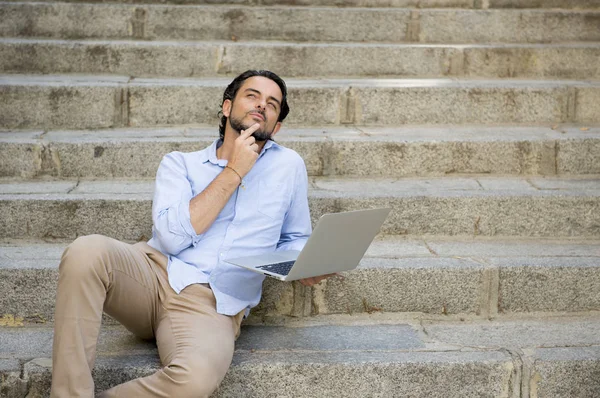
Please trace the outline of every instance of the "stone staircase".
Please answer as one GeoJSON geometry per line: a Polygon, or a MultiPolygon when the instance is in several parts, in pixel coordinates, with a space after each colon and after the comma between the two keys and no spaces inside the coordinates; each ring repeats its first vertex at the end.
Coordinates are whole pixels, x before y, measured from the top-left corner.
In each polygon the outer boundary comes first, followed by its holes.
{"type": "MultiPolygon", "coordinates": [[[[291,112],[277,140],[303,155],[310,177],[310,207],[314,221],[323,213],[382,206],[394,208],[358,269],[308,289],[297,283],[265,282],[263,300],[245,323],[230,371],[214,397],[600,397],[600,108],[600,0],[155,0],[91,1],[0,2],[0,378],[0,397],[46,397],[49,393],[53,311],[58,265],[63,248],[77,236],[98,233],[131,242],[150,237],[153,179],[160,159],[167,152],[200,150],[217,137],[217,111],[225,84],[247,68],[272,69],[288,82],[291,112]]],[[[154,372],[160,365],[154,344],[138,340],[107,317],[99,341],[95,378],[98,390],[154,372]]]]}

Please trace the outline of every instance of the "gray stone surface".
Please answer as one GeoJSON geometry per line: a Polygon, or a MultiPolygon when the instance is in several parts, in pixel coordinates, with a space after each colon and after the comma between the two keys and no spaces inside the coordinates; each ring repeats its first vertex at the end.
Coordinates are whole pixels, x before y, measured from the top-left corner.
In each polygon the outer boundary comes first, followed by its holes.
{"type": "Polygon", "coordinates": [[[7,2],[0,10],[4,22],[0,27],[0,34],[4,36],[68,38],[132,38],[158,40],[244,40],[337,41],[368,41],[401,42],[409,41],[445,43],[588,41],[599,40],[597,11],[537,10],[413,10],[400,8],[274,7],[231,7],[218,5],[199,7],[182,7],[173,5],[81,4],[49,3],[18,5],[7,2]]]}
{"type": "Polygon", "coordinates": [[[80,195],[85,196],[89,195],[93,198],[99,195],[114,195],[114,197],[128,197],[137,196],[145,198],[153,196],[155,185],[153,180],[136,180],[132,181],[124,180],[116,184],[114,184],[109,181],[83,181],[78,183],[76,187],[73,188],[67,192],[76,196],[80,195]]]}
{"type": "Polygon", "coordinates": [[[203,123],[218,124],[219,97],[222,98],[223,87],[196,87],[183,84],[179,85],[138,85],[130,87],[129,108],[129,122],[131,126],[144,126],[176,124],[203,123]]]}
{"type": "MultiPolygon", "coordinates": [[[[236,5],[295,6],[327,6],[350,7],[399,7],[403,8],[422,7],[465,7],[469,8],[474,7],[474,0],[176,0],[169,3],[174,4],[187,4],[206,5],[215,4],[222,5],[226,4],[231,5],[236,5]]],[[[583,4],[592,3],[597,0],[578,0],[574,2],[583,4]]],[[[522,3],[534,3],[540,0],[518,0],[522,3]]],[[[164,3],[164,0],[151,0],[144,3],[164,3]]],[[[126,0],[121,3],[136,3],[136,0],[126,0]]],[[[67,2],[81,2],[81,0],[67,0],[67,2]]]]}
{"type": "MultiPolygon", "coordinates": [[[[594,236],[598,231],[598,222],[594,220],[595,208],[594,200],[597,190],[591,190],[586,194],[580,191],[576,196],[563,192],[549,191],[523,192],[519,191],[437,190],[435,194],[427,190],[403,191],[400,187],[392,193],[391,184],[402,185],[404,181],[388,182],[388,190],[383,196],[368,190],[372,181],[362,181],[356,186],[335,186],[340,180],[331,183],[327,190],[314,190],[311,200],[313,216],[326,212],[374,207],[384,207],[389,206],[393,208],[381,231],[390,234],[406,234],[512,236],[594,236]],[[362,187],[360,199],[354,196],[353,188],[362,187]],[[587,232],[583,233],[579,232],[583,226],[587,232]]],[[[378,187],[385,185],[384,181],[379,181],[378,187]]]]}
{"type": "Polygon", "coordinates": [[[26,378],[29,384],[28,395],[37,398],[44,398],[49,397],[50,393],[51,380],[52,362],[50,357],[43,357],[41,358],[36,358],[24,364],[23,371],[24,378],[26,378]]]}
{"type": "Polygon", "coordinates": [[[600,371],[600,347],[564,348],[551,348],[535,350],[531,384],[531,396],[538,398],[561,398],[580,397],[590,398],[600,396],[600,384],[597,376],[600,371]]]}
{"type": "Polygon", "coordinates": [[[433,256],[425,241],[411,237],[395,236],[377,236],[365,253],[365,257],[391,258],[412,257],[428,257],[433,256]]]}
{"type": "Polygon", "coordinates": [[[600,257],[600,247],[595,240],[555,240],[551,238],[542,240],[534,239],[503,239],[482,237],[477,239],[458,240],[454,239],[436,239],[424,238],[425,242],[435,255],[444,256],[453,256],[483,258],[522,257],[526,256],[533,257],[600,257]]]}
{"type": "Polygon", "coordinates": [[[330,44],[253,44],[242,43],[234,45],[228,45],[223,48],[223,54],[216,71],[221,74],[239,74],[247,68],[248,59],[258,59],[255,63],[257,68],[275,70],[281,75],[290,77],[303,76],[314,77],[318,76],[329,77],[353,76],[380,77],[392,76],[441,77],[460,73],[450,68],[453,57],[461,57],[461,50],[455,47],[398,45],[366,43],[330,44]]]}
{"type": "Polygon", "coordinates": [[[253,68],[273,70],[285,77],[340,77],[344,76],[387,77],[435,77],[458,76],[486,78],[591,79],[600,76],[600,68],[595,61],[600,55],[600,48],[596,43],[561,45],[475,45],[471,46],[358,43],[323,43],[247,42],[234,43],[222,41],[194,42],[136,41],[82,41],[19,39],[0,39],[0,73],[54,73],[115,74],[131,76],[212,77],[222,75],[234,76],[248,69],[248,59],[258,59],[253,64],[253,68]]]}
{"type": "Polygon", "coordinates": [[[250,350],[268,352],[293,350],[306,351],[316,351],[323,352],[351,350],[381,351],[418,349],[426,347],[410,325],[372,325],[367,328],[362,326],[347,326],[343,327],[324,325],[325,326],[301,327],[296,328],[292,327],[261,326],[245,327],[239,339],[236,343],[236,349],[250,351],[250,350]]]}
{"type": "MultiPolygon", "coordinates": [[[[224,87],[228,82],[219,79],[214,86],[189,86],[195,82],[186,81],[176,82],[166,81],[162,82],[139,79],[130,87],[129,110],[129,121],[131,126],[148,126],[172,124],[208,123],[217,126],[218,120],[217,114],[224,87]]],[[[289,82],[288,100],[291,108],[295,109],[285,121],[292,125],[326,125],[339,124],[338,117],[338,107],[343,88],[339,87],[322,87],[318,84],[314,85],[301,83],[301,86],[294,87],[293,82],[289,82]]]]}
{"type": "MultiPolygon", "coordinates": [[[[52,324],[39,327],[18,327],[1,329],[2,340],[0,340],[0,357],[7,357],[24,360],[28,360],[39,357],[51,357],[53,337],[52,324]]],[[[97,344],[97,353],[99,356],[110,355],[153,355],[158,356],[156,345],[154,342],[143,340],[137,337],[125,329],[121,326],[104,326],[101,330],[97,344]]]]}
{"type": "Polygon", "coordinates": [[[557,258],[552,261],[552,266],[548,267],[548,260],[544,258],[516,258],[490,259],[490,263],[500,268],[499,275],[499,298],[498,311],[503,312],[558,311],[577,311],[600,310],[600,295],[598,294],[600,285],[600,257],[557,258]]]}
{"type": "MultiPolygon", "coordinates": [[[[283,316],[307,316],[313,314],[390,312],[421,312],[437,314],[450,313],[476,313],[480,312],[483,278],[481,266],[469,260],[447,259],[414,259],[389,260],[367,259],[362,261],[367,265],[359,270],[343,274],[345,279],[333,278],[312,289],[303,288],[299,283],[284,283],[269,279],[265,283],[262,302],[252,312],[253,320],[268,320],[283,316]]],[[[30,266],[26,268],[7,267],[0,268],[0,291],[13,293],[0,297],[0,306],[6,313],[25,318],[25,322],[44,322],[53,320],[57,276],[58,258],[54,263],[54,267],[50,268],[50,260],[46,260],[48,268],[37,269],[30,266]]]]}
{"type": "Polygon", "coordinates": [[[56,292],[56,288],[58,280],[58,262],[54,261],[54,268],[33,269],[31,268],[20,269],[0,268],[0,293],[0,317],[7,315],[23,318],[23,322],[34,323],[45,323],[54,319],[54,312],[56,292]]]}
{"type": "Polygon", "coordinates": [[[449,322],[425,321],[423,326],[428,338],[433,342],[444,343],[460,347],[483,348],[507,348],[512,350],[541,347],[545,348],[556,347],[570,347],[596,345],[600,345],[600,336],[598,332],[600,321],[595,318],[591,319],[581,318],[547,318],[541,319],[502,320],[489,322],[449,322]]]}
{"type": "Polygon", "coordinates": [[[583,140],[567,140],[557,143],[558,151],[556,164],[558,173],[573,174],[600,174],[600,156],[597,155],[600,153],[600,143],[591,137],[583,140]]]}
{"type": "Polygon", "coordinates": [[[270,278],[266,278],[263,284],[263,292],[259,305],[252,310],[250,316],[252,320],[261,322],[278,317],[285,316],[301,317],[305,315],[310,315],[311,309],[311,292],[310,288],[305,287],[298,282],[283,282],[270,278]]]}
{"type": "MultiPolygon", "coordinates": [[[[319,353],[236,353],[234,361],[222,384],[212,397],[234,397],[295,396],[300,392],[305,397],[352,397],[373,396],[373,391],[378,391],[377,397],[392,396],[418,397],[422,395],[435,396],[462,397],[466,396],[493,397],[507,395],[511,381],[511,373],[513,366],[509,356],[500,352],[456,353],[379,353],[352,352],[327,354],[319,353]]],[[[94,372],[97,392],[134,378],[148,375],[158,370],[159,365],[154,357],[137,355],[126,358],[99,358],[94,372]]],[[[47,364],[38,360],[29,362],[25,366],[27,376],[31,382],[30,395],[45,397],[49,393],[50,371],[47,364]]]]}
{"type": "MultiPolygon", "coordinates": [[[[506,312],[543,311],[568,311],[594,310],[598,308],[596,268],[600,265],[600,250],[596,241],[518,240],[495,240],[485,239],[441,241],[429,238],[421,242],[388,236],[379,238],[374,242],[357,270],[343,274],[344,279],[332,278],[312,288],[303,287],[299,282],[287,283],[268,278],[264,283],[262,303],[251,311],[252,322],[276,323],[280,317],[304,317],[319,314],[344,313],[419,312],[432,314],[457,313],[480,314],[491,306],[497,308],[499,304],[488,296],[490,289],[501,289],[500,309],[506,312]],[[488,286],[488,273],[493,271],[500,274],[500,288],[496,285],[488,286]],[[579,277],[587,282],[578,283],[579,277]]],[[[23,317],[26,323],[50,322],[53,318],[58,263],[66,243],[52,244],[31,244],[24,241],[0,246],[0,292],[12,292],[0,296],[0,307],[8,314],[23,317]]]]}
{"type": "Polygon", "coordinates": [[[575,0],[566,2],[562,0],[489,0],[489,7],[492,8],[561,8],[588,9],[600,8],[600,1],[596,0],[575,0]]]}
{"type": "Polygon", "coordinates": [[[121,96],[121,89],[115,85],[109,86],[105,85],[73,86],[67,83],[63,85],[25,85],[11,82],[0,78],[0,127],[7,128],[39,127],[46,128],[66,127],[73,128],[93,128],[110,127],[122,124],[120,112],[120,103],[117,103],[121,96]]]}
{"type": "Polygon", "coordinates": [[[151,195],[145,195],[144,200],[128,195],[129,199],[115,199],[117,195],[104,195],[104,199],[72,200],[56,197],[33,199],[20,195],[13,197],[12,201],[3,201],[0,205],[2,217],[6,223],[1,236],[5,238],[15,238],[28,236],[32,238],[53,239],[73,239],[81,235],[88,235],[94,233],[100,233],[120,239],[129,240],[139,240],[148,239],[151,235],[151,195]]]}
{"type": "Polygon", "coordinates": [[[327,157],[323,157],[324,163],[323,172],[332,175],[379,175],[383,176],[393,174],[400,176],[421,175],[437,175],[457,173],[496,173],[500,174],[527,173],[553,174],[554,168],[546,159],[551,160],[555,151],[549,152],[553,145],[549,142],[529,142],[525,143],[511,142],[437,142],[425,141],[421,143],[391,142],[372,142],[365,140],[365,142],[343,142],[325,143],[323,150],[327,149],[327,157]]]}
{"type": "Polygon", "coordinates": [[[278,7],[273,8],[249,7],[232,8],[219,6],[186,8],[169,6],[144,7],[147,19],[144,28],[144,38],[153,40],[162,39],[189,40],[257,40],[324,41],[378,41],[401,42],[406,40],[406,26],[411,12],[403,9],[372,9],[368,10],[348,8],[300,8],[278,7]],[[358,26],[369,26],[369,29],[357,29],[358,26]]]}
{"type": "Polygon", "coordinates": [[[313,314],[393,312],[421,312],[437,314],[480,313],[483,282],[483,265],[469,260],[446,258],[429,259],[425,258],[392,259],[364,259],[359,269],[345,273],[341,273],[342,277],[333,277],[313,288],[313,314]]]}
{"type": "Polygon", "coordinates": [[[548,123],[566,121],[567,117],[564,110],[568,95],[565,88],[547,86],[511,88],[487,86],[469,87],[454,87],[448,81],[436,86],[434,82],[418,87],[364,87],[359,90],[358,100],[361,118],[357,118],[357,122],[367,125],[415,124],[433,123],[437,124],[484,123],[548,123]],[[391,112],[392,109],[401,109],[401,112],[391,112]]]}
{"type": "Polygon", "coordinates": [[[43,138],[32,137],[27,139],[20,136],[28,136],[25,132],[8,132],[0,133],[0,155],[5,156],[0,163],[0,175],[25,178],[40,176],[99,178],[106,177],[141,177],[154,178],[160,161],[165,154],[175,150],[179,151],[190,152],[202,149],[209,145],[217,135],[216,128],[206,129],[206,135],[187,136],[193,133],[183,129],[126,130],[122,129],[91,131],[52,131],[45,134],[43,138]]]}
{"type": "Polygon", "coordinates": [[[24,181],[26,182],[10,183],[6,183],[0,184],[0,193],[5,195],[24,194],[28,194],[35,192],[42,195],[47,194],[65,194],[73,190],[77,186],[77,182],[71,181],[57,181],[50,183],[42,183],[31,181],[24,181]]]}
{"type": "Polygon", "coordinates": [[[7,37],[58,37],[74,39],[99,37],[114,38],[126,38],[131,36],[132,18],[135,14],[133,7],[125,5],[81,4],[73,4],[55,3],[1,2],[0,7],[0,35],[7,37]]]}
{"type": "MultiPolygon", "coordinates": [[[[489,0],[485,1],[469,0],[173,0],[171,4],[186,4],[207,5],[212,4],[253,5],[319,6],[358,7],[389,7],[412,8],[472,8],[476,9],[499,8],[538,8],[589,9],[600,8],[600,2],[596,0],[572,0],[568,2],[561,0],[489,0]]],[[[148,0],[143,3],[164,3],[164,0],[148,0]]],[[[136,0],[126,0],[121,3],[136,3],[136,0]]],[[[66,0],[66,2],[84,2],[81,0],[66,0]]]]}
{"type": "MultiPolygon", "coordinates": [[[[364,396],[367,391],[377,391],[383,394],[404,395],[420,391],[437,395],[440,391],[440,377],[443,381],[445,391],[451,391],[450,396],[497,396],[507,390],[511,381],[512,361],[508,355],[500,352],[419,352],[414,350],[421,346],[414,332],[405,325],[386,325],[382,326],[317,327],[307,328],[260,328],[245,327],[230,370],[215,396],[265,396],[266,392],[288,397],[292,391],[305,391],[302,395],[319,396],[328,391],[327,396],[344,397],[364,396]],[[286,347],[278,343],[298,333],[309,336],[322,333],[319,342],[303,349],[286,347]],[[376,338],[369,342],[355,337],[369,334],[376,338]],[[401,343],[401,337],[406,335],[413,339],[413,343],[401,343]],[[346,386],[345,393],[336,393],[337,384],[346,386]],[[248,333],[248,340],[241,342],[248,333]],[[469,383],[462,381],[465,376],[469,383]]],[[[99,353],[94,372],[97,392],[132,378],[152,374],[159,366],[156,352],[149,352],[144,343],[138,342],[128,350],[121,352],[99,353]]],[[[24,376],[29,382],[31,396],[47,396],[50,376],[50,359],[38,355],[24,364],[24,376]]],[[[5,340],[12,341],[17,334],[10,332],[0,331],[5,340]]],[[[128,339],[128,333],[115,328],[115,332],[122,339],[128,339]]],[[[50,329],[45,327],[45,341],[51,338],[50,329]]],[[[47,342],[40,355],[49,350],[47,342]]]]}
{"type": "Polygon", "coordinates": [[[464,52],[464,76],[469,77],[525,78],[554,79],[589,79],[600,76],[600,66],[595,62],[600,56],[600,48],[595,44],[584,46],[570,43],[563,45],[552,45],[544,46],[536,45],[510,46],[481,46],[465,47],[464,52]]]}
{"type": "MultiPolygon", "coordinates": [[[[383,326],[375,317],[358,318],[353,322],[367,322],[363,324],[277,327],[245,326],[237,343],[232,366],[214,397],[265,396],[273,393],[277,396],[294,396],[301,390],[303,395],[321,397],[324,390],[331,397],[373,396],[368,391],[382,392],[380,396],[488,396],[492,397],[528,394],[533,397],[594,397],[600,386],[596,377],[600,353],[597,330],[600,321],[597,316],[588,315],[584,317],[551,317],[527,319],[499,319],[495,321],[464,321],[424,320],[412,326],[397,320],[383,326]]],[[[34,328],[0,329],[0,373],[5,391],[44,397],[48,396],[51,365],[49,356],[53,330],[47,326],[34,328]]],[[[98,392],[133,378],[153,374],[160,366],[154,343],[140,341],[121,327],[107,327],[101,331],[98,347],[98,357],[93,374],[98,392]]]]}
{"type": "Polygon", "coordinates": [[[468,396],[491,397],[507,395],[511,381],[512,362],[508,356],[499,352],[483,353],[427,353],[409,354],[387,353],[347,353],[281,353],[260,355],[254,354],[242,354],[235,358],[233,366],[217,393],[216,397],[261,397],[268,391],[274,396],[296,396],[300,394],[307,397],[356,397],[371,396],[378,397],[399,396],[408,397],[431,396],[463,397],[468,396]],[[261,377],[260,382],[251,383],[255,366],[261,377]]]}
{"type": "MultiPolygon", "coordinates": [[[[384,389],[383,393],[407,392],[423,391],[437,394],[440,377],[444,379],[446,389],[453,389],[450,396],[458,396],[462,393],[480,395],[484,393],[495,397],[510,387],[512,363],[508,355],[500,352],[419,352],[423,347],[420,336],[407,324],[389,325],[290,327],[245,327],[236,347],[233,364],[216,396],[260,396],[276,391],[278,396],[288,396],[288,388],[307,389],[308,397],[330,388],[335,380],[356,383],[357,393],[351,392],[347,395],[332,394],[327,396],[364,396],[366,382],[372,388],[384,389]],[[455,382],[462,377],[468,377],[470,383],[455,382]],[[289,380],[285,382],[271,385],[269,380],[289,380]],[[302,336],[312,338],[307,341],[302,340],[302,336]]],[[[94,371],[97,392],[130,379],[154,373],[160,365],[154,345],[137,340],[128,332],[119,327],[103,329],[100,337],[98,357],[94,371]]],[[[50,327],[38,328],[0,329],[1,342],[0,355],[19,358],[25,362],[23,375],[28,384],[30,396],[48,396],[51,362],[45,354],[50,352],[52,332],[50,327]],[[23,341],[32,341],[31,347],[23,347],[23,341]]],[[[14,361],[9,368],[1,370],[3,376],[14,368],[14,361]]]]}
{"type": "MultiPolygon", "coordinates": [[[[591,114],[598,111],[600,101],[592,101],[600,92],[600,87],[597,83],[526,81],[471,81],[457,82],[443,79],[413,80],[391,79],[353,79],[317,80],[288,79],[290,107],[295,110],[286,121],[287,125],[324,126],[345,124],[390,125],[412,123],[446,124],[459,123],[552,123],[567,121],[589,121],[591,114]],[[578,102],[576,113],[568,106],[576,93],[578,102]],[[404,112],[389,112],[400,108],[404,112]]],[[[216,124],[220,96],[229,79],[135,79],[129,83],[121,77],[103,80],[90,76],[73,77],[53,76],[17,77],[5,74],[0,80],[0,88],[6,95],[0,106],[4,112],[0,128],[57,128],[97,128],[130,125],[136,127],[181,124],[216,124]],[[28,112],[32,105],[38,110],[34,113],[28,112]]]]}
{"type": "Polygon", "coordinates": [[[0,43],[0,71],[7,73],[75,73],[100,74],[116,74],[130,76],[166,76],[181,77],[214,75],[219,47],[213,44],[195,43],[129,42],[40,40],[6,39],[0,43]]]}
{"type": "Polygon", "coordinates": [[[600,93],[592,88],[585,87],[578,89],[576,103],[575,107],[576,111],[576,119],[583,123],[594,123],[598,121],[598,114],[597,105],[600,101],[600,93]]]}
{"type": "MultiPolygon", "coordinates": [[[[415,179],[412,184],[402,180],[319,179],[314,182],[319,187],[310,190],[309,200],[314,223],[323,213],[380,207],[393,207],[381,231],[387,234],[484,236],[597,237],[600,230],[598,196],[600,192],[584,180],[577,186],[567,190],[499,190],[485,189],[468,179],[415,179]]],[[[136,241],[151,236],[151,203],[153,182],[147,181],[82,182],[71,194],[42,194],[40,190],[49,183],[41,183],[27,194],[0,194],[0,214],[5,221],[0,227],[0,238],[73,239],[77,236],[98,233],[124,240],[136,241]]],[[[1,184],[11,190],[23,188],[12,184],[1,184]]]]}
{"type": "Polygon", "coordinates": [[[600,37],[598,26],[600,14],[598,11],[530,10],[422,10],[419,15],[419,41],[430,43],[481,43],[499,42],[510,43],[535,43],[586,41],[598,41],[600,37]]]}
{"type": "MultiPolygon", "coordinates": [[[[596,127],[569,128],[560,128],[564,133],[547,128],[531,127],[423,127],[416,126],[403,128],[335,127],[324,129],[303,129],[285,128],[276,137],[278,142],[297,151],[304,158],[309,175],[402,176],[465,174],[542,175],[599,173],[600,130],[596,127]]],[[[143,177],[153,178],[163,156],[172,151],[192,152],[207,147],[217,136],[216,127],[190,128],[177,127],[166,129],[119,129],[88,131],[49,131],[40,138],[41,132],[17,130],[0,132],[0,176],[28,178],[43,176],[70,178],[143,177]]]]}
{"type": "Polygon", "coordinates": [[[542,178],[538,177],[532,177],[527,180],[533,186],[540,190],[555,191],[558,193],[575,189],[580,190],[600,190],[600,178],[594,177],[587,177],[579,178],[575,177],[570,179],[542,178]]]}
{"type": "Polygon", "coordinates": [[[21,372],[21,366],[18,360],[14,359],[5,359],[0,356],[0,396],[10,398],[25,397],[28,389],[27,384],[20,376],[21,372]]]}

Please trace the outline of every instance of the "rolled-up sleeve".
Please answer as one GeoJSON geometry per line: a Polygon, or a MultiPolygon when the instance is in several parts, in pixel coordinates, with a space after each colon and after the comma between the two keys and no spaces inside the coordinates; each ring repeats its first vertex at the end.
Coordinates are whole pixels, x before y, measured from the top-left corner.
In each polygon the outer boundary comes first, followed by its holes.
{"type": "Polygon", "coordinates": [[[312,231],[308,199],[308,180],[306,168],[303,160],[299,157],[299,162],[296,171],[294,191],[291,203],[285,217],[276,251],[293,250],[302,250],[308,239],[312,231]]]}
{"type": "Polygon", "coordinates": [[[173,152],[166,155],[158,168],[152,210],[154,229],[154,235],[164,252],[171,255],[176,255],[185,249],[197,243],[202,238],[195,231],[191,223],[189,204],[193,196],[182,152],[173,152]]]}

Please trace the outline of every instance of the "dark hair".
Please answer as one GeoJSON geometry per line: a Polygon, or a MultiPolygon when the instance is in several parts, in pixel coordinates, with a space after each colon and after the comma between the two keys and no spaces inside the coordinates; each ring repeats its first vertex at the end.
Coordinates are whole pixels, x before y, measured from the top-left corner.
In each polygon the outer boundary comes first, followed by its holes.
{"type": "MultiPolygon", "coordinates": [[[[258,76],[269,78],[275,82],[279,87],[282,93],[282,99],[280,112],[277,121],[280,122],[285,119],[289,112],[289,107],[287,101],[287,90],[285,82],[276,74],[267,70],[248,70],[235,78],[227,87],[224,92],[221,106],[221,110],[225,100],[229,100],[233,101],[239,89],[245,80],[251,77],[258,76]]],[[[218,112],[221,117],[219,127],[220,138],[224,140],[225,128],[228,119],[222,115],[222,110],[218,112]]]]}

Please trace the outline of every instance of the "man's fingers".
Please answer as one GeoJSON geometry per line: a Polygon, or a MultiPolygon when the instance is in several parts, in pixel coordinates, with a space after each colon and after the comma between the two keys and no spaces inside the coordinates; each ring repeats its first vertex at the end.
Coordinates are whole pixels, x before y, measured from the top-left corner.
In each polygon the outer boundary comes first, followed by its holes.
{"type": "Polygon", "coordinates": [[[259,152],[259,148],[258,144],[254,143],[255,144],[250,145],[250,147],[253,151],[257,153],[259,152]]]}
{"type": "Polygon", "coordinates": [[[248,138],[249,137],[256,131],[260,128],[260,124],[259,123],[255,123],[247,129],[241,131],[240,136],[244,139],[248,138]]]}
{"type": "Polygon", "coordinates": [[[304,278],[306,279],[301,279],[300,282],[305,286],[311,286],[317,283],[319,283],[313,279],[315,278],[304,278]]]}
{"type": "Polygon", "coordinates": [[[327,274],[314,277],[306,278],[300,280],[301,283],[305,286],[312,286],[319,283],[323,280],[333,276],[341,276],[337,273],[333,273],[331,274],[327,274]]]}

